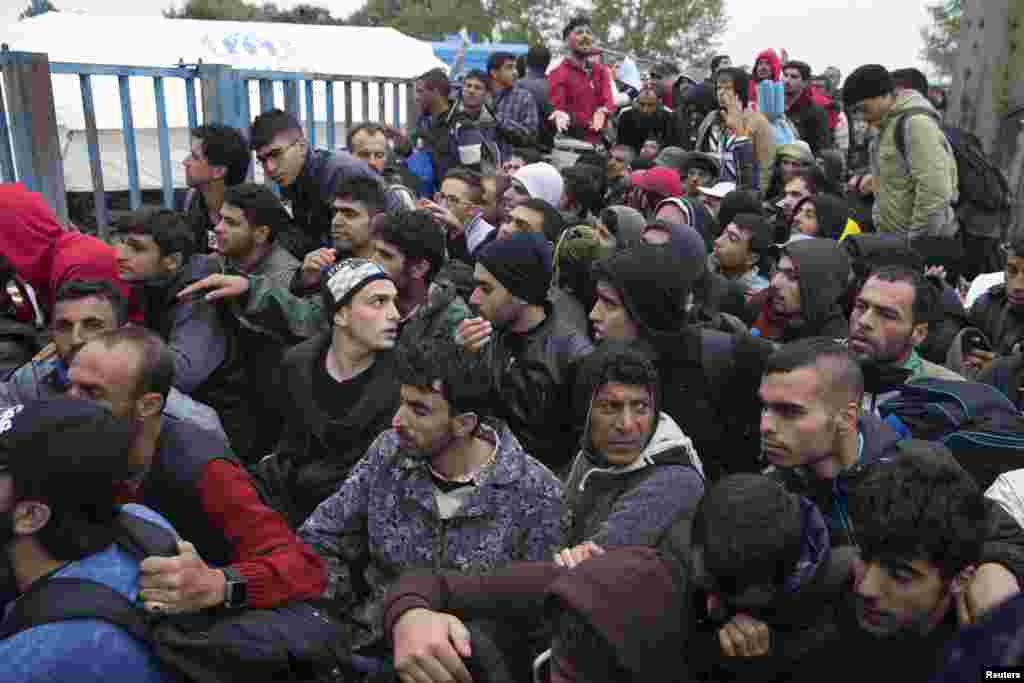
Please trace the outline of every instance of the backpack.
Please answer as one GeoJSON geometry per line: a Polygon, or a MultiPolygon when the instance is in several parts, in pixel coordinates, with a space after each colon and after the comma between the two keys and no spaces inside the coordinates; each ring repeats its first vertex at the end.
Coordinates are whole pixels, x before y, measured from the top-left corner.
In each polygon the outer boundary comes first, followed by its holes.
{"type": "MultiPolygon", "coordinates": [[[[343,681],[344,645],[348,640],[342,628],[313,602],[298,602],[271,609],[247,609],[235,612],[208,611],[182,615],[154,615],[107,585],[86,579],[57,577],[38,581],[13,604],[0,630],[0,640],[38,625],[74,619],[100,619],[119,626],[138,639],[148,644],[167,672],[174,674],[177,681],[199,683],[219,683],[266,680],[300,682],[343,681]]],[[[116,543],[133,556],[141,558],[152,555],[171,556],[177,554],[177,539],[172,531],[124,511],[118,516],[116,543]]]]}
{"type": "Polygon", "coordinates": [[[935,120],[948,141],[955,158],[958,174],[958,200],[954,205],[958,216],[969,234],[986,235],[993,232],[992,223],[1000,232],[996,236],[1001,237],[1010,219],[1012,205],[1010,188],[1006,178],[1000,169],[993,164],[985,153],[980,141],[976,136],[958,127],[943,125],[935,111],[922,107],[908,109],[896,120],[895,143],[901,156],[907,160],[907,121],[915,115],[926,115],[935,120]],[[970,229],[975,223],[979,224],[979,230],[970,229]]]}
{"type": "Polygon", "coordinates": [[[975,480],[982,489],[987,489],[1000,474],[1024,466],[1024,418],[1011,401],[994,387],[979,382],[932,379],[923,379],[902,385],[894,396],[878,405],[878,411],[883,420],[901,436],[940,442],[949,448],[959,463],[975,480]]]}

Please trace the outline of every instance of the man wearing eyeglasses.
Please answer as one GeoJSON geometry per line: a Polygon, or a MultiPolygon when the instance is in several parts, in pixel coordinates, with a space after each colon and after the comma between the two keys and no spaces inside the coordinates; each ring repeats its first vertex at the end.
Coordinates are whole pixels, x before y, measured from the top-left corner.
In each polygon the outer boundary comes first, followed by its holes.
{"type": "Polygon", "coordinates": [[[296,258],[301,260],[309,253],[330,244],[332,219],[334,215],[334,188],[343,178],[355,176],[378,177],[368,164],[344,152],[333,152],[313,148],[305,138],[301,125],[293,115],[277,108],[258,115],[252,124],[250,145],[254,151],[266,178],[280,186],[283,201],[290,202],[294,222],[298,229],[297,234],[287,236],[283,243],[296,258]]]}

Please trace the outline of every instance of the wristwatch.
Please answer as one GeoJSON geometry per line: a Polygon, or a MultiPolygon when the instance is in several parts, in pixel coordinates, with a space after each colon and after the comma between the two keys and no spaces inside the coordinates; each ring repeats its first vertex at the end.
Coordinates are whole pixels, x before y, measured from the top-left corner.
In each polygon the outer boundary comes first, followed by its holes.
{"type": "Polygon", "coordinates": [[[233,568],[226,567],[221,570],[225,576],[226,580],[224,595],[224,606],[230,609],[247,608],[248,597],[247,580],[233,568]]]}

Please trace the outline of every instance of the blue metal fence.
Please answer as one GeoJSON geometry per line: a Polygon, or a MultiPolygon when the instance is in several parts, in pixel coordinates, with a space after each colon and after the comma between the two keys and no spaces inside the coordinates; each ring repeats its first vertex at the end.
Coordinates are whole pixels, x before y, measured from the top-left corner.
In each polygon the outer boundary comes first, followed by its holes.
{"type": "MultiPolygon", "coordinates": [[[[4,103],[12,98],[11,88],[26,88],[16,69],[25,64],[48,65],[49,75],[78,75],[97,226],[104,235],[109,222],[100,138],[97,126],[94,78],[116,78],[130,207],[137,208],[143,202],[131,79],[150,79],[153,85],[162,205],[173,206],[175,189],[167,107],[183,108],[189,130],[199,126],[201,109],[203,123],[217,122],[247,130],[256,110],[265,111],[275,106],[275,84],[281,83],[284,107],[302,121],[310,144],[337,148],[336,85],[341,82],[345,132],[358,120],[370,120],[371,83],[377,86],[376,120],[398,127],[409,124],[403,115],[414,116],[412,80],[362,77],[333,74],[235,69],[224,65],[182,65],[168,68],[48,62],[45,55],[0,51],[4,77],[0,82],[0,177],[5,182],[20,180],[31,188],[49,194],[64,191],[63,175],[57,189],[42,182],[40,164],[31,164],[28,152],[43,139],[53,144],[59,159],[60,149],[55,120],[47,122],[52,131],[40,131],[34,107],[23,106],[17,111],[20,118],[30,117],[32,126],[7,125],[10,117],[4,103]],[[184,84],[184,101],[168,102],[165,81],[178,80],[184,84]],[[361,119],[354,119],[353,83],[360,84],[361,119]],[[318,140],[317,122],[325,124],[325,140],[318,140]],[[323,109],[317,108],[317,89],[323,89],[323,109]],[[387,89],[391,89],[391,116],[387,116],[387,89]],[[196,85],[201,89],[197,100],[196,85]]],[[[50,113],[54,111],[52,88],[47,92],[50,113]]],[[[37,105],[40,93],[32,93],[37,105]]]]}

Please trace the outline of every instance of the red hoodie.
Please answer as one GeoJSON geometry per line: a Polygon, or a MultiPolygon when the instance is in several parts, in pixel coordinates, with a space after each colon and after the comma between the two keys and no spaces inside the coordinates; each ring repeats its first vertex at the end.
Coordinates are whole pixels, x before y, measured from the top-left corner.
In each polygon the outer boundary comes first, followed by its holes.
{"type": "Polygon", "coordinates": [[[771,79],[775,81],[780,80],[782,71],[782,61],[776,52],[772,49],[766,49],[757,55],[752,70],[748,88],[750,108],[756,110],[757,96],[757,63],[762,59],[768,59],[770,63],[772,71],[771,79]]]}
{"type": "Polygon", "coordinates": [[[0,254],[10,261],[19,277],[33,287],[41,304],[52,312],[54,296],[62,284],[73,279],[109,280],[128,300],[132,300],[130,289],[119,277],[115,249],[95,237],[63,229],[41,194],[29,191],[22,183],[0,184],[0,254]]]}

